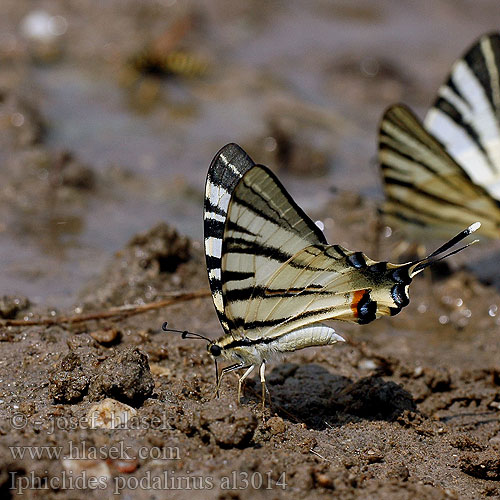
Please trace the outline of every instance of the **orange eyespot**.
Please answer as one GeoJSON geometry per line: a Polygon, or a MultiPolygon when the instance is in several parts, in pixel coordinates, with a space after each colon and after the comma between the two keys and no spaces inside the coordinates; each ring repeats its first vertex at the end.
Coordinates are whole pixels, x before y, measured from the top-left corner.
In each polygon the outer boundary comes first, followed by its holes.
{"type": "Polygon", "coordinates": [[[368,290],[359,290],[354,292],[352,301],[350,305],[350,307],[355,318],[358,318],[358,305],[360,301],[368,290]]]}

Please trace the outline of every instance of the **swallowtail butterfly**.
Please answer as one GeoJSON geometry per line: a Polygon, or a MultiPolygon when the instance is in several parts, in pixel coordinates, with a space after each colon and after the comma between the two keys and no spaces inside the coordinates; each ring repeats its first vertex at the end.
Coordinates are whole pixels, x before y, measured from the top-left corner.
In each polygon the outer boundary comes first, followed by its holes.
{"type": "Polygon", "coordinates": [[[238,400],[241,392],[241,383],[255,368],[259,366],[264,400],[265,388],[265,364],[276,355],[312,346],[322,346],[345,340],[322,321],[334,319],[366,324],[382,316],[396,314],[409,303],[408,291],[412,278],[430,264],[462,249],[444,254],[453,246],[478,228],[480,223],[473,224],[424,259],[400,265],[374,261],[360,252],[354,252],[340,246],[328,244],[323,233],[293,200],[276,177],[267,167],[255,164],[237,144],[228,144],[217,153],[209,168],[206,183],[204,210],[204,240],[209,281],[215,307],[224,331],[223,337],[208,343],[208,351],[215,358],[235,362],[222,370],[222,374],[239,369],[246,369],[239,381],[238,400]]]}
{"type": "Polygon", "coordinates": [[[385,186],[386,200],[382,211],[388,223],[403,223],[414,229],[432,230],[442,235],[455,233],[458,228],[477,220],[481,221],[483,234],[493,238],[500,238],[500,33],[494,33],[484,36],[466,52],[462,58],[456,61],[446,82],[439,90],[437,99],[422,124],[409,109],[401,105],[394,105],[386,111],[381,122],[379,138],[379,159],[385,186]]]}

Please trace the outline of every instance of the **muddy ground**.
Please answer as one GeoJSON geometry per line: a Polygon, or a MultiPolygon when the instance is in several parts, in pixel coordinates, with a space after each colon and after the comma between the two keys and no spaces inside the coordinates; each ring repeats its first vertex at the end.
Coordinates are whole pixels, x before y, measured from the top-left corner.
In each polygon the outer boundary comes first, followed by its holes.
{"type": "MultiPolygon", "coordinates": [[[[3,414],[0,443],[2,450],[2,493],[12,495],[11,486],[30,496],[82,498],[117,492],[140,498],[161,498],[167,490],[176,490],[176,498],[286,498],[315,497],[362,498],[472,498],[500,496],[500,367],[498,363],[498,337],[500,330],[494,305],[500,303],[497,291],[480,283],[469,271],[458,271],[447,277],[417,279],[412,286],[412,304],[397,317],[381,320],[362,328],[356,325],[336,325],[351,341],[344,345],[300,351],[269,369],[268,380],[272,401],[263,413],[259,407],[259,385],[250,380],[242,406],[236,403],[236,378],[226,377],[219,399],[214,398],[214,368],[203,343],[160,331],[164,319],[172,326],[215,336],[220,329],[210,299],[196,299],[167,309],[117,321],[93,321],[71,326],[3,328],[1,376],[3,414]],[[100,402],[111,399],[128,405],[115,411],[129,412],[128,429],[89,429],[89,412],[100,402]],[[40,458],[29,459],[29,450],[40,450],[40,458]],[[61,453],[61,458],[49,458],[49,453],[61,453]],[[23,448],[28,456],[18,458],[23,448]],[[82,483],[92,490],[81,491],[82,483]]],[[[161,299],[172,290],[194,290],[207,286],[202,253],[167,225],[161,225],[135,238],[117,254],[103,273],[81,293],[78,311],[105,310],[114,305],[161,299]]],[[[31,308],[23,302],[19,314],[3,299],[3,316],[25,317],[31,308]]],[[[371,209],[362,206],[352,226],[362,228],[371,209]]],[[[106,407],[96,410],[104,420],[111,414],[106,407]]]]}
{"type": "Polygon", "coordinates": [[[262,412],[257,378],[249,380],[241,406],[236,405],[236,376],[224,379],[219,399],[214,397],[215,369],[203,342],[160,331],[163,322],[215,338],[222,333],[209,296],[133,316],[65,323],[58,320],[61,316],[77,317],[126,305],[141,306],[183,291],[206,290],[208,286],[200,233],[203,180],[212,154],[225,142],[238,139],[258,161],[273,166],[312,216],[324,220],[327,239],[380,259],[393,257],[401,236],[389,233],[377,218],[377,176],[373,161],[376,123],[386,105],[401,98],[417,107],[426,106],[454,58],[476,37],[494,26],[499,13],[496,2],[481,2],[481,12],[471,15],[475,2],[433,2],[433,8],[397,2],[362,3],[339,2],[281,3],[216,1],[211,6],[173,2],[107,3],[101,10],[91,2],[42,2],[49,20],[25,21],[34,8],[31,2],[2,1],[0,60],[0,162],[0,254],[2,258],[0,304],[0,491],[5,499],[22,493],[29,498],[103,498],[121,494],[126,498],[397,498],[500,498],[500,298],[495,273],[497,256],[490,241],[460,254],[449,264],[414,280],[410,304],[400,315],[363,326],[338,324],[334,327],[349,340],[345,344],[296,352],[267,369],[271,403],[262,412]],[[191,57],[189,66],[157,59],[158,43],[162,50],[181,49],[191,57]],[[4,320],[34,320],[53,318],[55,325],[4,326],[4,320]],[[317,40],[307,38],[306,24],[317,29],[317,40]],[[99,116],[107,126],[90,123],[88,116],[99,116]],[[331,41],[325,38],[329,22],[335,27],[331,41]],[[104,106],[97,114],[90,103],[93,99],[104,106]],[[109,113],[117,119],[117,129],[104,117],[109,113]]]}

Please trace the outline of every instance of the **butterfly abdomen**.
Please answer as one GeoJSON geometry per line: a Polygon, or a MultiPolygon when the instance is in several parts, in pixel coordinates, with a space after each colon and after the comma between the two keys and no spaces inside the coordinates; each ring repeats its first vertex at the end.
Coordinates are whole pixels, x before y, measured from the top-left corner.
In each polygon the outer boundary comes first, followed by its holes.
{"type": "Polygon", "coordinates": [[[277,357],[281,354],[313,346],[331,345],[344,340],[342,337],[335,333],[335,330],[328,326],[319,323],[302,328],[274,337],[261,337],[254,339],[245,337],[241,339],[235,340],[230,336],[224,336],[215,343],[220,346],[224,357],[229,360],[244,360],[246,364],[254,364],[269,360],[277,357]]]}
{"type": "Polygon", "coordinates": [[[315,324],[307,327],[292,331],[277,338],[273,347],[279,352],[284,352],[293,351],[312,346],[330,345],[344,340],[331,328],[321,324],[315,324]]]}

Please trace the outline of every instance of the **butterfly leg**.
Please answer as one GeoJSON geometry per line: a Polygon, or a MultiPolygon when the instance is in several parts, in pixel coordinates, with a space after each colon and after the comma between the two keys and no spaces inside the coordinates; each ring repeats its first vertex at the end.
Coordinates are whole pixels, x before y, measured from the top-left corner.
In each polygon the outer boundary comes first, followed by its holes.
{"type": "Polygon", "coordinates": [[[262,391],[262,410],[266,409],[265,408],[265,397],[267,391],[268,393],[265,381],[265,368],[266,364],[264,360],[260,367],[260,375],[262,391]]]}
{"type": "Polygon", "coordinates": [[[257,365],[251,365],[243,375],[239,378],[238,383],[238,404],[240,404],[241,396],[241,390],[243,381],[248,377],[255,367],[257,365]]]}
{"type": "Polygon", "coordinates": [[[225,374],[235,370],[248,367],[243,363],[237,363],[232,365],[231,365],[222,369],[221,372],[218,382],[215,389],[215,396],[218,397],[219,391],[221,384],[222,379],[225,374]]]}

